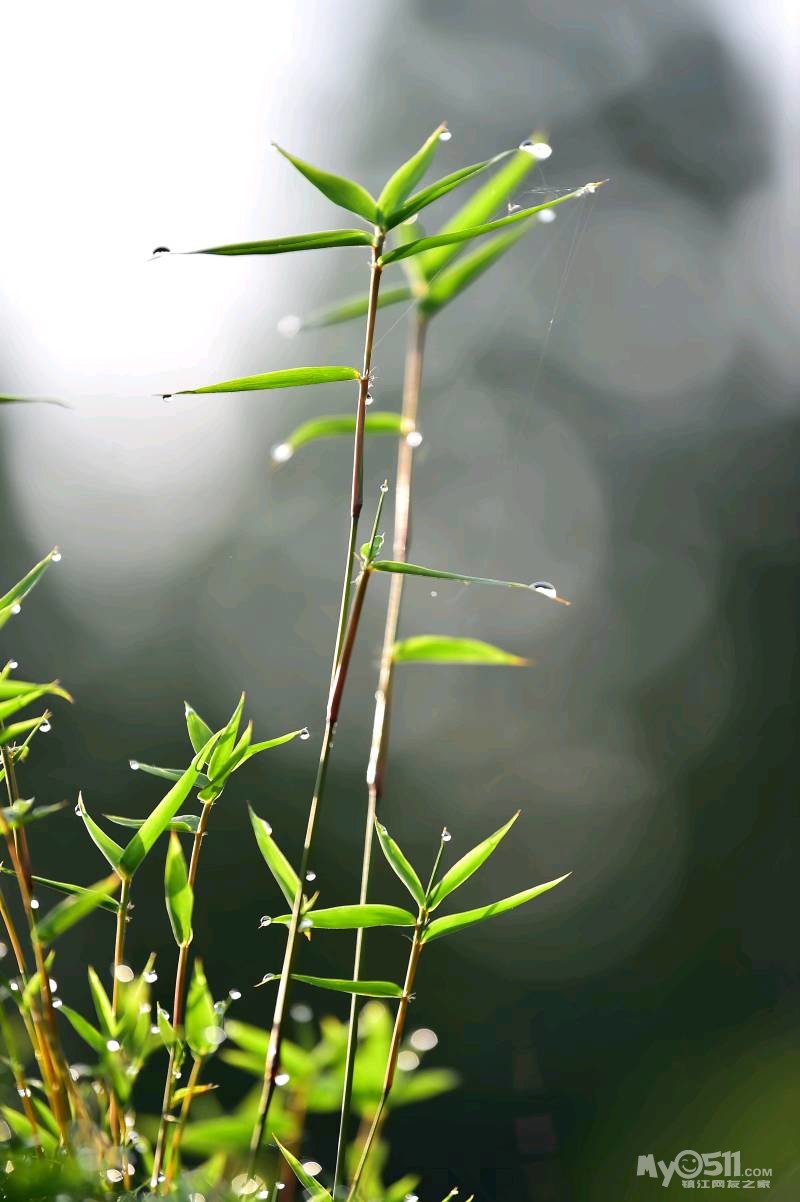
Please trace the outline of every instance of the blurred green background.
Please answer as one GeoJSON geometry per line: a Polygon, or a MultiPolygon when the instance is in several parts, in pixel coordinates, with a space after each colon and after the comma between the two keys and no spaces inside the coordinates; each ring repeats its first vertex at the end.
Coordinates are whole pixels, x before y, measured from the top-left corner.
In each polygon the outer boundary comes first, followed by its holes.
{"type": "MultiPolygon", "coordinates": [[[[438,154],[442,172],[489,155],[543,128],[555,150],[516,200],[610,176],[611,186],[536,230],[432,327],[426,364],[413,541],[416,561],[493,576],[553,580],[574,605],[568,611],[522,594],[410,582],[402,630],[481,636],[537,661],[530,670],[409,667],[398,681],[385,819],[412,859],[426,863],[446,822],[455,856],[522,807],[514,835],[463,895],[467,906],[573,870],[570,881],[526,910],[437,946],[423,965],[413,1019],[441,1036],[430,1062],[455,1066],[465,1079],[459,1093],[392,1119],[396,1170],[421,1170],[426,1198],[457,1184],[481,1201],[610,1202],[659,1196],[659,1183],[636,1177],[637,1155],[741,1150],[743,1165],[773,1167],[771,1198],[798,1197],[797,902],[791,867],[796,824],[797,403],[792,158],[796,90],[789,11],[781,4],[540,1],[270,5],[16,7],[2,81],[7,182],[0,200],[0,392],[58,393],[74,407],[6,410],[0,423],[1,580],[10,583],[57,541],[64,557],[1,638],[30,680],[59,675],[78,702],[61,708],[22,781],[43,802],[83,793],[92,810],[140,814],[159,796],[158,782],[129,772],[129,757],[170,765],[186,759],[182,698],[219,725],[244,687],[259,738],[308,724],[314,736],[255,761],[222,799],[204,854],[198,944],[214,989],[242,988],[241,1017],[265,1021],[270,1000],[248,988],[280,963],[282,932],[256,926],[279,902],[248,831],[248,798],[296,855],[313,779],[346,529],[348,449],[344,442],[315,445],[275,471],[268,449],[306,416],[353,406],[349,386],[261,396],[159,399],[160,392],[284,366],[357,360],[363,333],[350,325],[284,341],[275,323],[361,289],[366,258],[357,248],[277,260],[147,259],[156,244],[178,249],[336,226],[340,216],[269,148],[270,141],[375,188],[442,118],[454,133],[438,154]]],[[[348,693],[313,864],[327,903],[354,899],[384,582],[376,582],[348,693]]],[[[39,872],[90,882],[103,867],[69,809],[31,840],[39,872]]],[[[130,929],[134,962],[155,947],[165,982],[174,958],[155,856],[130,929]]],[[[405,326],[396,308],[381,314],[376,351],[376,405],[398,409],[405,326]]],[[[63,996],[81,997],[84,961],[110,959],[112,938],[102,915],[63,944],[58,971],[63,996]]],[[[369,975],[397,975],[405,944],[390,933],[367,940],[369,975]]],[[[336,934],[309,949],[306,971],[343,970],[352,942],[336,934]]],[[[392,473],[393,445],[378,439],[368,446],[368,490],[392,473]]],[[[325,1125],[310,1152],[331,1162],[334,1130],[325,1125]]],[[[380,867],[374,889],[394,901],[400,887],[380,867]]]]}

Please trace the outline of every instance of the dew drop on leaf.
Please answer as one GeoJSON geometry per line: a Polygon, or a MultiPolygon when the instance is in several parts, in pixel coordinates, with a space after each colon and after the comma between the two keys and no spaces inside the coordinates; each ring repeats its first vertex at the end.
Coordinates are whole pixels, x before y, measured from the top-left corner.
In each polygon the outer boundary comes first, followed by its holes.
{"type": "Polygon", "coordinates": [[[260,918],[259,925],[259,930],[270,926],[272,922],[272,917],[268,915],[264,915],[260,918]]]}
{"type": "Polygon", "coordinates": [[[547,581],[536,581],[529,586],[531,589],[551,598],[556,598],[558,594],[554,585],[547,581]]]}
{"type": "Polygon", "coordinates": [[[552,209],[544,209],[538,215],[538,219],[540,223],[548,224],[554,222],[557,216],[556,212],[552,209]]]}
{"type": "Polygon", "coordinates": [[[299,333],[302,324],[301,320],[297,315],[289,314],[280,318],[277,324],[277,331],[284,337],[290,338],[295,336],[299,333]]]}
{"type": "Polygon", "coordinates": [[[447,827],[444,827],[442,831],[441,837],[441,841],[446,843],[451,840],[452,836],[447,827]]]}
{"type": "Polygon", "coordinates": [[[305,741],[310,738],[310,730],[306,727],[301,730],[301,731],[299,736],[301,740],[305,741]]]}
{"type": "Polygon", "coordinates": [[[271,449],[270,454],[272,461],[276,463],[284,463],[291,459],[294,453],[293,449],[288,443],[280,443],[274,445],[271,449]]]}
{"type": "Polygon", "coordinates": [[[423,440],[423,436],[421,432],[415,430],[410,432],[406,437],[406,442],[409,447],[416,448],[420,446],[423,440]]]}
{"type": "Polygon", "coordinates": [[[448,129],[444,129],[439,135],[439,141],[444,142],[448,142],[452,137],[452,132],[448,129]]]}
{"type": "Polygon", "coordinates": [[[129,763],[130,768],[134,771],[138,771],[140,767],[139,761],[135,760],[130,760],[129,763]]]}
{"type": "Polygon", "coordinates": [[[312,871],[308,871],[305,876],[305,880],[310,883],[316,879],[316,872],[312,871]]]}
{"type": "Polygon", "coordinates": [[[45,720],[40,724],[39,728],[40,732],[44,733],[48,733],[52,729],[51,725],[49,721],[45,720]]]}

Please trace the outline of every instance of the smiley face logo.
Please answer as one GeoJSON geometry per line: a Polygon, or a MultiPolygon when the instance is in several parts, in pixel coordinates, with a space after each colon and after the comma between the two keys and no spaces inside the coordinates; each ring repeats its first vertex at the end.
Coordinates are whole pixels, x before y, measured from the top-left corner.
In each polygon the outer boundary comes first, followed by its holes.
{"type": "Polygon", "coordinates": [[[680,1152],[676,1157],[674,1162],[677,1173],[683,1178],[690,1179],[698,1176],[703,1171],[703,1160],[700,1154],[692,1150],[687,1149],[680,1152]]]}

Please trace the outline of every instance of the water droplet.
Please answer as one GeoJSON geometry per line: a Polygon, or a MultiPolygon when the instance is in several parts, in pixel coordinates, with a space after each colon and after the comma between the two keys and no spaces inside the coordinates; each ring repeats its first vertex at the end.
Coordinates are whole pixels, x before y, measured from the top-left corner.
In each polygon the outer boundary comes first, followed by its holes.
{"type": "Polygon", "coordinates": [[[451,840],[452,836],[447,827],[444,827],[442,831],[441,838],[442,842],[448,842],[451,840]]]}
{"type": "Polygon", "coordinates": [[[520,209],[521,206],[517,203],[509,202],[507,205],[507,210],[509,214],[510,214],[520,209]]]}
{"type": "Polygon", "coordinates": [[[527,140],[520,144],[519,149],[524,151],[539,161],[543,161],[549,158],[552,153],[552,147],[548,144],[544,142],[534,142],[527,140]]]}
{"type": "Polygon", "coordinates": [[[406,437],[406,442],[409,447],[416,448],[420,446],[423,440],[423,436],[421,432],[414,430],[409,433],[406,437]]]}
{"type": "Polygon", "coordinates": [[[273,981],[273,980],[277,979],[277,974],[271,973],[265,973],[260,982],[258,982],[258,986],[262,986],[273,981]]]}
{"type": "Polygon", "coordinates": [[[50,722],[46,719],[40,724],[39,729],[42,733],[46,733],[50,732],[52,728],[50,722]]]}
{"type": "Polygon", "coordinates": [[[313,921],[310,917],[306,917],[301,920],[299,924],[299,929],[304,931],[313,928],[313,921]]]}
{"type": "Polygon", "coordinates": [[[157,1024],[153,1024],[150,1028],[150,1033],[154,1035],[159,1035],[159,1028],[157,1024]]]}
{"type": "Polygon", "coordinates": [[[263,915],[260,919],[259,924],[259,929],[262,929],[268,927],[272,924],[272,920],[271,916],[267,915],[263,915]]]}
{"type": "Polygon", "coordinates": [[[81,808],[79,803],[76,803],[75,807],[74,808],[74,812],[77,816],[81,816],[81,808]]]}
{"type": "Polygon", "coordinates": [[[408,1072],[415,1070],[419,1066],[420,1060],[416,1052],[409,1050],[404,1050],[399,1053],[397,1060],[398,1067],[401,1071],[408,1072]]]}
{"type": "Polygon", "coordinates": [[[49,987],[52,994],[58,991],[58,983],[54,978],[49,978],[49,987]]]}
{"type": "Polygon", "coordinates": [[[40,906],[39,900],[33,896],[30,901],[30,908],[33,910],[38,910],[40,906]]]}
{"type": "Polygon", "coordinates": [[[316,879],[317,874],[313,871],[308,871],[305,876],[305,880],[310,883],[316,879]]]}
{"type": "Polygon", "coordinates": [[[122,963],[116,966],[114,975],[119,982],[126,983],[130,983],[134,978],[134,973],[132,968],[126,964],[122,963]]]}
{"type": "Polygon", "coordinates": [[[540,223],[550,224],[556,220],[557,215],[554,209],[544,209],[538,215],[538,219],[540,223]]]}
{"type": "Polygon", "coordinates": [[[303,1003],[297,1003],[291,1007],[290,1014],[292,1018],[295,1022],[302,1023],[310,1022],[313,1018],[313,1012],[309,1006],[303,1003]]]}
{"type": "Polygon", "coordinates": [[[448,129],[444,129],[439,135],[439,140],[442,142],[448,142],[452,137],[452,132],[448,129]]]}
{"type": "Polygon", "coordinates": [[[302,1168],[311,1176],[317,1176],[322,1171],[322,1167],[317,1161],[309,1160],[311,1161],[304,1162],[302,1168]]]}
{"type": "Polygon", "coordinates": [[[274,445],[271,449],[270,454],[272,461],[276,463],[284,463],[292,458],[294,451],[290,444],[286,443],[280,443],[274,445]]]}
{"type": "Polygon", "coordinates": [[[109,1182],[116,1183],[122,1181],[123,1177],[122,1171],[116,1168],[110,1168],[106,1170],[106,1177],[109,1182]]]}
{"type": "Polygon", "coordinates": [[[15,981],[11,981],[9,986],[11,991],[16,993],[19,989],[19,984],[15,981]]]}
{"type": "Polygon", "coordinates": [[[308,740],[310,737],[310,732],[308,728],[304,727],[300,732],[299,738],[304,741],[308,740]]]}
{"type": "Polygon", "coordinates": [[[51,556],[51,563],[59,563],[62,559],[62,555],[60,551],[56,549],[51,556]]]}
{"type": "Polygon", "coordinates": [[[63,1003],[61,998],[57,997],[52,999],[52,1005],[54,1009],[62,1008],[61,1007],[63,1003]]]}
{"type": "Polygon", "coordinates": [[[368,391],[366,396],[365,401],[366,406],[371,406],[374,401],[374,397],[371,391],[368,391]]]}
{"type": "Polygon", "coordinates": [[[204,1035],[208,1042],[215,1047],[219,1047],[226,1039],[226,1035],[224,1029],[218,1026],[210,1026],[204,1030],[204,1035]]]}
{"type": "Polygon", "coordinates": [[[8,946],[4,943],[0,942],[0,959],[4,958],[8,952],[8,946]]]}
{"type": "Polygon", "coordinates": [[[262,1187],[263,1183],[259,1178],[251,1177],[247,1173],[242,1173],[234,1177],[231,1186],[233,1193],[241,1197],[248,1197],[253,1195],[262,1187]]]}
{"type": "Polygon", "coordinates": [[[228,997],[229,995],[230,1000],[235,1001],[240,999],[242,995],[240,990],[234,988],[234,989],[229,990],[228,997]]]}
{"type": "Polygon", "coordinates": [[[109,1039],[106,1043],[107,1051],[114,1052],[118,1052],[121,1046],[119,1042],[115,1039],[109,1039]]]}
{"type": "Polygon", "coordinates": [[[174,1068],[172,1075],[174,1080],[180,1080],[182,1076],[182,1070],[179,1068],[174,1068]]]}
{"type": "Polygon", "coordinates": [[[280,1087],[284,1086],[289,1083],[290,1079],[290,1075],[286,1072],[282,1072],[277,1074],[275,1078],[275,1082],[276,1086],[280,1087]]]}
{"type": "Polygon", "coordinates": [[[423,1052],[431,1050],[437,1046],[439,1041],[434,1030],[427,1028],[420,1028],[412,1032],[410,1038],[410,1042],[413,1048],[419,1052],[423,1052]]]}
{"type": "Polygon", "coordinates": [[[18,661],[13,659],[8,662],[8,666],[11,671],[17,670],[19,666],[18,661]]]}
{"type": "Polygon", "coordinates": [[[152,253],[154,256],[171,253],[169,248],[165,246],[159,246],[154,249],[152,253]]]}
{"type": "Polygon", "coordinates": [[[385,495],[389,490],[388,481],[385,479],[380,488],[380,492],[385,495]]]}
{"type": "Polygon", "coordinates": [[[129,762],[130,769],[137,772],[140,768],[140,764],[137,760],[131,759],[129,762]]]}
{"type": "Polygon", "coordinates": [[[289,314],[280,318],[277,324],[277,330],[283,337],[290,338],[295,337],[299,332],[302,326],[301,320],[297,315],[289,314]]]}
{"type": "Polygon", "coordinates": [[[282,1191],[285,1187],[285,1183],[276,1183],[275,1188],[280,1191],[282,1191]]]}
{"type": "Polygon", "coordinates": [[[554,585],[547,581],[538,581],[532,583],[529,587],[533,590],[538,592],[550,598],[556,598],[558,594],[554,585]]]}
{"type": "Polygon", "coordinates": [[[419,1202],[419,1196],[415,1194],[411,1193],[405,1196],[404,1202],[419,1202]]]}
{"type": "Polygon", "coordinates": [[[144,1014],[149,1013],[151,1008],[149,1003],[143,1002],[139,1007],[139,1013],[144,1014]]]}
{"type": "Polygon", "coordinates": [[[17,603],[11,606],[11,613],[14,615],[18,615],[21,611],[21,604],[17,603]]]}
{"type": "Polygon", "coordinates": [[[433,599],[438,597],[438,591],[436,590],[431,590],[430,595],[433,599]]]}
{"type": "Polygon", "coordinates": [[[143,974],[145,982],[149,984],[155,983],[158,979],[158,975],[155,971],[147,971],[143,974]]]}
{"type": "Polygon", "coordinates": [[[17,1090],[18,1095],[23,1098],[27,1098],[31,1097],[31,1092],[30,1088],[26,1087],[19,1087],[17,1090]]]}

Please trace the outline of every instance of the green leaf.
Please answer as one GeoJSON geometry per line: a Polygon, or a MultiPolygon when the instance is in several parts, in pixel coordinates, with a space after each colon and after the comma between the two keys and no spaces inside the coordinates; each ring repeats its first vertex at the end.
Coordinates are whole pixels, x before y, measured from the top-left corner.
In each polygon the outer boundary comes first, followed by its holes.
{"type": "Polygon", "coordinates": [[[119,886],[121,880],[115,873],[98,882],[93,886],[76,892],[62,901],[35,925],[37,936],[42,944],[49,945],[84,918],[99,907],[104,907],[110,896],[119,886]]]}
{"type": "Polygon", "coordinates": [[[379,261],[382,267],[409,256],[414,256],[433,249],[452,245],[473,239],[528,219],[546,209],[550,209],[574,199],[585,195],[587,191],[594,191],[603,181],[597,181],[539,205],[520,210],[501,218],[479,225],[416,240],[396,248],[381,256],[379,261]]]}
{"type": "Polygon", "coordinates": [[[332,1202],[332,1196],[319,1182],[306,1171],[301,1163],[275,1136],[274,1139],[284,1158],[291,1168],[298,1180],[308,1192],[312,1202],[332,1202]]]}
{"type": "Polygon", "coordinates": [[[30,692],[36,692],[58,696],[70,702],[74,699],[66,690],[61,687],[58,681],[54,681],[47,683],[39,683],[23,681],[3,676],[0,680],[0,700],[6,700],[30,692]]]}
{"type": "Polygon", "coordinates": [[[48,806],[38,806],[34,808],[34,799],[19,799],[10,806],[6,807],[2,811],[11,829],[17,829],[44,818],[55,812],[60,812],[65,806],[65,802],[54,803],[48,806]]]}
{"type": "Polygon", "coordinates": [[[432,280],[425,296],[421,298],[419,308],[426,316],[431,317],[459,295],[486,271],[503,255],[527,234],[534,224],[539,224],[532,221],[506,234],[500,235],[481,245],[470,254],[459,260],[451,267],[442,271],[432,280]]]}
{"type": "Polygon", "coordinates": [[[82,819],[90,837],[109,863],[115,869],[119,871],[124,849],[118,844],[99,827],[90,816],[87,811],[81,794],[79,792],[77,806],[79,815],[82,819]]]}
{"type": "Polygon", "coordinates": [[[32,396],[2,395],[0,398],[0,405],[5,404],[49,404],[64,408],[71,408],[67,403],[57,398],[42,396],[32,396]]]}
{"type": "Polygon", "coordinates": [[[156,1008],[156,1018],[157,1024],[163,1043],[167,1048],[171,1048],[177,1044],[177,1035],[175,1029],[169,1020],[167,1012],[157,1005],[156,1008]]]}
{"type": "MultiPolygon", "coordinates": [[[[36,1147],[41,1146],[43,1151],[50,1156],[55,1156],[58,1145],[57,1139],[51,1134],[38,1125],[36,1135],[27,1116],[6,1105],[1,1105],[0,1111],[14,1135],[17,1139],[36,1147]]],[[[45,1180],[44,1176],[39,1180],[45,1180]]]]}
{"type": "MultiPolygon", "coordinates": [[[[385,926],[398,927],[413,927],[416,921],[414,915],[408,911],[396,906],[379,904],[367,904],[363,905],[346,905],[313,911],[305,917],[305,921],[310,921],[314,929],[356,929],[385,926]]],[[[272,920],[277,923],[288,924],[292,916],[287,914],[272,920]]]]}
{"type": "Polygon", "coordinates": [[[506,157],[513,152],[505,152],[490,159],[460,169],[451,173],[423,189],[411,197],[393,213],[387,228],[392,228],[406,221],[431,204],[470,179],[506,157]]]}
{"type": "Polygon", "coordinates": [[[399,167],[386,183],[377,201],[381,221],[388,228],[391,224],[395,211],[406,198],[425,173],[435,154],[441,135],[446,129],[446,124],[440,124],[433,132],[414,155],[399,167]]]}
{"type": "Polygon", "coordinates": [[[188,734],[194,751],[199,752],[213,735],[211,729],[188,702],[185,702],[185,716],[188,734]]]}
{"type": "Polygon", "coordinates": [[[59,547],[55,547],[16,584],[0,598],[0,612],[10,609],[15,605],[20,604],[36,584],[53,561],[54,556],[60,556],[59,547]]]}
{"type": "Polygon", "coordinates": [[[136,771],[140,770],[146,774],[172,781],[178,781],[182,775],[184,770],[180,768],[171,768],[161,767],[142,762],[134,759],[129,761],[132,770],[136,771]]]}
{"type": "Polygon", "coordinates": [[[300,884],[299,879],[293,868],[272,837],[272,828],[266,821],[256,815],[252,806],[248,806],[251,822],[259,850],[288,903],[293,906],[300,884]]]}
{"type": "Polygon", "coordinates": [[[571,874],[567,873],[561,877],[516,894],[489,905],[434,920],[423,934],[422,942],[427,943],[442,936],[447,935],[518,907],[554,887],[566,879],[571,874]]]}
{"type": "Polygon", "coordinates": [[[240,378],[165,395],[192,395],[222,393],[228,393],[298,387],[336,382],[360,380],[360,373],[356,368],[345,366],[320,366],[280,370],[254,376],[240,378]]]}
{"type": "MultiPolygon", "coordinates": [[[[280,450],[275,449],[276,462],[283,462],[290,458],[300,447],[319,440],[337,436],[352,435],[356,428],[356,416],[346,415],[327,415],[307,421],[296,428],[280,446],[280,450]]],[[[368,435],[398,435],[408,432],[412,427],[399,413],[383,411],[366,414],[364,425],[364,433],[368,435]]]]}
{"type": "Polygon", "coordinates": [[[394,573],[400,573],[467,583],[474,583],[522,589],[535,592],[542,596],[546,596],[562,604],[569,605],[568,601],[558,596],[552,597],[538,590],[534,586],[519,582],[479,577],[433,569],[403,562],[385,560],[373,562],[371,566],[373,570],[394,573]]]}
{"type": "Polygon", "coordinates": [[[480,640],[441,635],[418,635],[395,643],[391,653],[395,663],[427,663],[469,665],[527,665],[529,661],[480,640]]]}
{"type": "Polygon", "coordinates": [[[42,685],[0,702],[0,721],[4,721],[9,717],[18,712],[41,697],[53,691],[52,687],[48,685],[42,685]]]}
{"type": "Polygon", "coordinates": [[[167,828],[194,785],[199,773],[199,765],[207,759],[218,735],[214,735],[196,756],[181,778],[169,791],[148,817],[124,850],[119,863],[119,871],[131,877],[141,864],[160,836],[167,828]]]}
{"type": "Polygon", "coordinates": [[[101,1029],[107,1039],[117,1036],[117,1025],[114,1017],[110,999],[95,970],[89,966],[88,975],[90,990],[101,1029]]]}
{"type": "MultiPolygon", "coordinates": [[[[84,894],[87,890],[83,887],[72,883],[59,881],[33,874],[31,878],[35,883],[58,892],[76,896],[84,894]]],[[[117,914],[120,904],[110,895],[99,903],[100,907],[117,914]]],[[[14,870],[0,865],[0,873],[11,876],[16,876],[14,870]]]]}
{"type": "Polygon", "coordinates": [[[216,783],[216,779],[222,772],[223,766],[230,757],[236,742],[245,702],[245,694],[242,693],[231,716],[222,731],[211,756],[208,762],[208,775],[212,783],[216,783]]]}
{"type": "MultiPolygon", "coordinates": [[[[302,320],[298,330],[314,329],[342,323],[365,316],[368,310],[369,299],[367,295],[348,299],[333,307],[315,311],[302,320]]],[[[413,299],[413,291],[404,285],[392,288],[381,288],[378,299],[378,309],[413,299]]]]}
{"type": "Polygon", "coordinates": [[[334,203],[362,217],[371,224],[376,224],[378,219],[377,205],[375,199],[357,182],[324,171],[290,154],[278,145],[273,143],[277,151],[285,158],[321,192],[334,203]]]}
{"type": "Polygon", "coordinates": [[[402,987],[391,982],[368,980],[353,980],[330,978],[324,978],[302,974],[292,974],[293,979],[309,985],[326,989],[360,996],[373,997],[400,998],[403,994],[402,987]]]}
{"type": "Polygon", "coordinates": [[[418,905],[425,906],[425,891],[416,872],[397,844],[388,833],[387,828],[376,819],[375,826],[381,848],[386,859],[396,874],[406,887],[418,905]]]}
{"type": "MultiPolygon", "coordinates": [[[[200,818],[197,814],[177,814],[169,823],[167,829],[170,832],[189,834],[195,834],[198,829],[200,818]]],[[[125,828],[140,829],[143,825],[145,820],[110,814],[103,814],[107,820],[125,828]]]]}
{"type": "MultiPolygon", "coordinates": [[[[499,157],[507,160],[501,169],[493,173],[487,180],[443,226],[439,232],[443,234],[455,230],[477,226],[491,219],[498,211],[518,190],[528,175],[535,169],[537,160],[526,151],[518,150],[499,157]]],[[[459,248],[456,244],[429,251],[423,258],[420,265],[426,278],[430,279],[459,254],[459,248]]]]}
{"type": "MultiPolygon", "coordinates": [[[[19,736],[31,732],[35,733],[43,723],[49,719],[50,715],[48,711],[46,711],[34,718],[24,720],[11,724],[0,731],[0,746],[14,743],[19,736]]],[[[53,807],[47,807],[48,810],[53,807]]]]}
{"type": "Polygon", "coordinates": [[[208,1032],[220,1029],[220,1021],[215,1011],[213,1001],[200,960],[195,960],[187,1001],[185,1030],[187,1043],[195,1056],[206,1057],[213,1053],[219,1045],[219,1040],[210,1039],[208,1032]]]}
{"type": "Polygon", "coordinates": [[[192,940],[192,914],[194,901],[193,892],[188,880],[187,866],[178,836],[173,831],[170,835],[167,851],[165,869],[165,895],[166,907],[177,946],[187,946],[192,940]]]}
{"type": "Polygon", "coordinates": [[[195,251],[190,253],[227,256],[266,255],[297,252],[345,246],[370,246],[373,242],[373,236],[366,231],[355,229],[340,229],[255,241],[216,246],[195,251]]]}
{"type": "Polygon", "coordinates": [[[431,891],[428,908],[431,910],[435,908],[451,893],[473,875],[495,850],[520,815],[518,810],[507,823],[472,849],[453,865],[431,891]]]}

